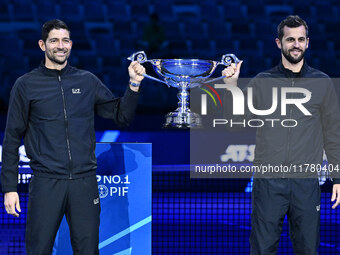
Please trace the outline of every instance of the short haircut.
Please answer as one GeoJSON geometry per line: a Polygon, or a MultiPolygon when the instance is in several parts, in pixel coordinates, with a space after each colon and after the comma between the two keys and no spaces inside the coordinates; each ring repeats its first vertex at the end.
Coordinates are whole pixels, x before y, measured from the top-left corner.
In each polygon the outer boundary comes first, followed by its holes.
{"type": "Polygon", "coordinates": [[[54,29],[64,29],[68,31],[70,35],[70,31],[65,22],[62,21],[58,19],[55,19],[48,21],[44,23],[41,29],[41,38],[45,43],[47,39],[50,31],[54,29]]]}
{"type": "Polygon", "coordinates": [[[282,41],[284,34],[283,30],[285,26],[289,27],[290,28],[294,28],[302,26],[304,26],[306,30],[306,37],[308,37],[308,26],[306,22],[297,15],[289,15],[278,25],[277,30],[277,34],[280,41],[282,41]]]}

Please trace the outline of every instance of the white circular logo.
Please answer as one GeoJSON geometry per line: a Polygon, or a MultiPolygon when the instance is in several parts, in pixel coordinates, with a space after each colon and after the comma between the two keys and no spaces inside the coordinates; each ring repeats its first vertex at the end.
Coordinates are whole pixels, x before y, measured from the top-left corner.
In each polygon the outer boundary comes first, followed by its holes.
{"type": "Polygon", "coordinates": [[[105,198],[108,194],[109,193],[108,188],[104,185],[98,185],[99,197],[101,198],[105,198]]]}

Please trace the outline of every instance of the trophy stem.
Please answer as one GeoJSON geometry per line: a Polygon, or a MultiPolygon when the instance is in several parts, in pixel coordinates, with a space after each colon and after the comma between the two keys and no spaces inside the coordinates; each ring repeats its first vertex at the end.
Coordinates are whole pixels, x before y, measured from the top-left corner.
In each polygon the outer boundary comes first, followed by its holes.
{"type": "Polygon", "coordinates": [[[188,87],[188,83],[182,82],[180,82],[180,90],[177,95],[178,99],[179,99],[178,104],[178,108],[175,110],[181,113],[190,112],[189,105],[189,96],[188,87]]]}
{"type": "Polygon", "coordinates": [[[166,123],[162,126],[165,128],[181,128],[185,129],[190,128],[201,128],[202,126],[201,122],[201,118],[198,114],[191,112],[190,108],[189,107],[189,92],[188,90],[189,82],[179,82],[179,91],[177,95],[178,99],[179,99],[178,104],[178,108],[173,112],[168,113],[166,116],[166,123]]]}

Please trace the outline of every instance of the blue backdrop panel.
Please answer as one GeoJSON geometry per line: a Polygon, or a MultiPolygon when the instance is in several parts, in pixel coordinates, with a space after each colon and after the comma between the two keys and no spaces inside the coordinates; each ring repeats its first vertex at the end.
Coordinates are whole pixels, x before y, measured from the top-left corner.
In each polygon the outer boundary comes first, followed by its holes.
{"type": "MultiPolygon", "coordinates": [[[[151,254],[151,177],[151,144],[121,143],[97,143],[96,154],[98,163],[97,176],[98,186],[101,206],[100,231],[100,242],[99,247],[101,255],[124,255],[151,254]]],[[[56,239],[54,254],[57,255],[72,254],[68,226],[64,218],[56,239]]]]}

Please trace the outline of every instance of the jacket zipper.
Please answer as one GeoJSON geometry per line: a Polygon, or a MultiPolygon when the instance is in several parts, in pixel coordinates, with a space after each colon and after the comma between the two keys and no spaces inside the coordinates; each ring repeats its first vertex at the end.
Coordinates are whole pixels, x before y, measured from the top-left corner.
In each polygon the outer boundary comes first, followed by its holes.
{"type": "Polygon", "coordinates": [[[72,179],[72,159],[70,145],[69,137],[68,124],[68,118],[66,108],[66,106],[64,92],[63,88],[61,84],[61,77],[62,76],[58,75],[58,79],[60,86],[62,96],[63,104],[64,118],[65,124],[66,140],[68,152],[69,160],[69,171],[70,169],[69,175],[69,179],[72,179]]]}
{"type": "MultiPolygon", "coordinates": [[[[291,127],[288,127],[288,131],[287,144],[287,162],[289,161],[290,149],[290,139],[291,127]]],[[[289,119],[292,119],[292,110],[293,110],[291,106],[290,109],[289,119]]],[[[291,87],[294,87],[295,85],[295,83],[293,79],[291,79],[291,87]]],[[[283,173],[283,178],[285,178],[285,173],[283,173]]]]}

